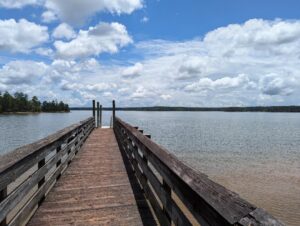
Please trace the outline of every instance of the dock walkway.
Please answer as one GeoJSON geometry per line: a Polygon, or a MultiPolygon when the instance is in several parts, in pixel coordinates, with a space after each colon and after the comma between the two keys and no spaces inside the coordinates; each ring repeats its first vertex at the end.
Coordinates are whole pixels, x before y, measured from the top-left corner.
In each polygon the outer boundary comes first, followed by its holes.
{"type": "Polygon", "coordinates": [[[149,134],[143,134],[143,130],[131,125],[115,116],[115,105],[113,101],[113,114],[111,128],[100,128],[99,123],[101,117],[97,116],[97,124],[94,110],[93,116],[63,129],[33,143],[20,147],[0,158],[0,226],[18,226],[22,225],[37,226],[63,226],[70,225],[83,226],[90,225],[135,226],[146,225],[153,226],[157,225],[168,226],[192,226],[196,225],[209,226],[281,226],[285,225],[264,210],[248,202],[235,193],[209,179],[208,176],[189,167],[166,149],[154,142],[149,134]]]}
{"type": "Polygon", "coordinates": [[[140,200],[136,200],[137,194],[134,194],[132,185],[129,179],[130,173],[128,173],[116,140],[113,129],[95,129],[88,138],[80,151],[55,185],[30,221],[28,225],[32,226],[49,225],[144,225],[142,221],[140,211],[137,202],[143,202],[143,197],[141,193],[139,194],[140,200]]]}

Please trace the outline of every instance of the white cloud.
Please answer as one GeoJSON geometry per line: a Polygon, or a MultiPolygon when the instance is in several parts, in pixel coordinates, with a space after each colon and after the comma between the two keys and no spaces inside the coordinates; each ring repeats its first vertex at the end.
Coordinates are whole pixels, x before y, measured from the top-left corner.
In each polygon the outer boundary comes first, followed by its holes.
{"type": "Polygon", "coordinates": [[[153,94],[155,93],[151,92],[143,86],[139,85],[141,86],[138,86],[136,90],[134,90],[136,91],[132,93],[130,97],[132,99],[140,99],[147,98],[155,95],[153,94]]]}
{"type": "Polygon", "coordinates": [[[29,61],[12,61],[0,68],[0,82],[3,84],[17,86],[15,85],[25,84],[29,84],[36,83],[38,79],[44,75],[48,67],[47,65],[41,62],[29,61]]]}
{"type": "Polygon", "coordinates": [[[244,88],[249,82],[249,77],[243,74],[241,74],[236,77],[223,77],[219,79],[215,80],[213,80],[209,78],[202,78],[197,82],[190,84],[185,87],[185,91],[192,92],[197,92],[207,90],[214,90],[218,89],[220,91],[221,89],[225,89],[244,88]]]}
{"type": "Polygon", "coordinates": [[[76,37],[76,36],[75,32],[71,26],[65,23],[61,23],[63,24],[58,25],[54,30],[52,34],[53,37],[57,39],[63,39],[63,38],[67,39],[71,39],[76,37]]]}
{"type": "Polygon", "coordinates": [[[7,20],[0,20],[0,50],[3,50],[11,52],[20,52],[27,53],[31,51],[35,47],[40,45],[44,43],[48,40],[48,36],[47,27],[38,25],[34,23],[30,22],[25,19],[20,19],[18,22],[13,19],[7,20]]]}
{"type": "Polygon", "coordinates": [[[127,45],[132,42],[131,38],[128,34],[125,26],[121,24],[117,23],[99,23],[96,27],[91,27],[87,30],[80,30],[78,36],[74,39],[69,42],[57,41],[53,44],[57,50],[58,56],[64,58],[79,58],[91,56],[96,56],[104,52],[113,53],[118,52],[119,48],[127,45]]]}
{"type": "Polygon", "coordinates": [[[149,18],[145,16],[141,19],[142,24],[143,23],[145,23],[149,22],[149,18]]]}
{"type": "Polygon", "coordinates": [[[21,8],[28,5],[39,5],[44,1],[40,0],[0,0],[0,7],[9,8],[21,8]]]}
{"type": "Polygon", "coordinates": [[[81,24],[89,17],[93,15],[98,12],[107,12],[119,14],[125,13],[128,14],[132,13],[134,10],[142,8],[143,5],[142,0],[108,0],[110,1],[104,0],[87,0],[83,1],[79,0],[46,0],[46,7],[63,21],[72,24],[81,24]]]}
{"type": "Polygon", "coordinates": [[[56,14],[54,12],[50,11],[46,11],[42,13],[41,18],[42,16],[42,21],[45,23],[50,23],[57,20],[58,19],[56,14]]]}
{"type": "Polygon", "coordinates": [[[280,95],[287,96],[291,95],[294,91],[295,88],[300,85],[300,80],[298,80],[294,77],[287,75],[284,77],[274,73],[273,74],[269,74],[261,78],[259,82],[260,82],[260,90],[261,88],[263,94],[274,96],[272,95],[280,95]]]}
{"type": "Polygon", "coordinates": [[[96,93],[108,91],[113,89],[117,88],[117,85],[113,83],[104,83],[102,82],[94,84],[76,83],[71,83],[67,81],[64,80],[62,83],[61,88],[62,90],[75,91],[83,91],[87,94],[88,93],[93,94],[91,93],[96,93]]]}
{"type": "Polygon", "coordinates": [[[137,63],[132,66],[128,67],[123,70],[122,75],[125,78],[133,78],[141,76],[141,73],[143,69],[143,65],[141,63],[137,63]]]}
{"type": "Polygon", "coordinates": [[[185,97],[191,105],[219,106],[230,105],[258,105],[282,103],[291,104],[298,104],[297,97],[300,93],[300,34],[300,21],[287,21],[279,20],[271,21],[254,19],[241,24],[234,24],[211,31],[201,39],[178,42],[159,40],[144,41],[136,44],[137,51],[146,59],[140,62],[143,64],[143,80],[136,81],[145,87],[157,85],[159,90],[165,90],[172,93],[172,101],[186,105],[185,97]],[[270,76],[273,72],[277,76],[270,76]]]}
{"type": "Polygon", "coordinates": [[[167,94],[162,94],[160,97],[164,100],[169,100],[173,97],[171,95],[167,94]]]}
{"type": "Polygon", "coordinates": [[[40,55],[43,56],[51,57],[53,54],[53,50],[49,48],[41,48],[43,47],[35,49],[35,52],[40,55]]]}
{"type": "MultiPolygon", "coordinates": [[[[25,79],[20,79],[18,84],[14,84],[10,76],[24,71],[17,72],[17,67],[9,70],[4,68],[14,68],[8,63],[2,67],[0,77],[0,89],[6,88],[10,90],[14,87],[24,88],[35,95],[48,93],[75,105],[82,105],[95,98],[100,100],[105,106],[109,105],[112,98],[118,100],[118,106],[151,106],[155,105],[192,106],[228,106],[294,104],[299,104],[300,86],[300,50],[299,21],[268,21],[255,19],[242,24],[231,25],[211,31],[201,39],[182,41],[151,40],[137,43],[129,54],[133,53],[134,58],[129,58],[125,63],[113,60],[101,64],[95,59],[88,56],[96,56],[104,52],[113,53],[131,42],[125,27],[121,33],[110,24],[102,24],[79,32],[77,36],[56,49],[58,58],[46,66],[45,72],[40,72],[41,77],[36,74],[30,76],[32,70],[25,70],[25,79]]],[[[131,51],[130,47],[125,51],[131,51]]]]}

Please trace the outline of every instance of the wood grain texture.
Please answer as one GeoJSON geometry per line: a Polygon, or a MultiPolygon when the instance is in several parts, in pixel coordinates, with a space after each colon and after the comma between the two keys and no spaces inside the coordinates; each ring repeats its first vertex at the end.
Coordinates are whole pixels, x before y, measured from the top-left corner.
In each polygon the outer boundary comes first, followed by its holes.
{"type": "Polygon", "coordinates": [[[112,129],[95,129],[85,142],[81,150],[75,157],[66,171],[52,189],[40,207],[29,222],[28,226],[51,225],[144,225],[140,215],[137,203],[129,178],[130,176],[127,171],[113,131],[112,129]]]}
{"type": "Polygon", "coordinates": [[[12,151],[5,155],[0,157],[0,191],[4,188],[10,183],[14,181],[17,178],[24,172],[30,168],[36,163],[44,158],[55,148],[56,148],[63,143],[66,142],[65,139],[69,139],[71,135],[89,122],[92,120],[89,117],[88,119],[72,125],[61,130],[57,132],[35,142],[31,144],[25,145],[12,151]]]}
{"type": "MultiPolygon", "coordinates": [[[[162,178],[168,189],[159,183],[151,173],[148,167],[144,164],[136,150],[135,156],[138,160],[132,159],[133,164],[137,164],[142,168],[144,177],[148,179],[164,206],[164,210],[174,223],[182,216],[178,210],[173,216],[173,212],[178,208],[172,208],[172,205],[176,207],[168,194],[167,190],[171,189],[197,220],[202,225],[218,225],[222,226],[229,225],[281,225],[283,224],[266,212],[261,210],[255,206],[243,199],[237,194],[227,189],[223,186],[212,181],[204,174],[196,171],[184,164],[179,159],[164,148],[154,142],[146,136],[141,133],[143,132],[116,117],[114,130],[120,140],[119,142],[124,144],[125,149],[134,150],[131,146],[137,146],[138,150],[141,154],[143,159],[147,159],[159,174],[162,178]],[[252,224],[254,222],[257,224],[252,224]]],[[[138,169],[137,165],[135,168],[138,169]]]]}

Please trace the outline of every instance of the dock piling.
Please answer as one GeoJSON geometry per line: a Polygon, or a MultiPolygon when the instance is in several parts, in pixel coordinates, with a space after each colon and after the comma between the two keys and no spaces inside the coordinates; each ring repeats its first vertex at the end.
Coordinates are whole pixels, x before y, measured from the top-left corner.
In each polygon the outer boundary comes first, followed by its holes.
{"type": "Polygon", "coordinates": [[[112,103],[113,107],[112,105],[113,109],[111,110],[113,110],[112,114],[114,114],[112,116],[113,120],[112,124],[114,128],[115,118],[115,100],[113,100],[112,103]]]}
{"type": "Polygon", "coordinates": [[[100,105],[100,123],[99,121],[100,125],[100,128],[102,128],[102,105],[100,105]]]}
{"type": "Polygon", "coordinates": [[[93,107],[93,116],[95,119],[95,100],[92,101],[93,107]]]}
{"type": "Polygon", "coordinates": [[[97,104],[97,124],[96,122],[97,126],[98,128],[100,124],[100,122],[99,124],[100,118],[100,105],[98,101],[97,104]]]}

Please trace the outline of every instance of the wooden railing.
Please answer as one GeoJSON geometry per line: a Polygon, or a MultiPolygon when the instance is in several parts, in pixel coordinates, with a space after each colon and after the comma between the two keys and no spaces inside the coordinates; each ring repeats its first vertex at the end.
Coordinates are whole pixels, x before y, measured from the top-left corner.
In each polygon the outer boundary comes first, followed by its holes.
{"type": "Polygon", "coordinates": [[[79,150],[88,136],[95,127],[95,119],[92,117],[79,123],[75,124],[36,142],[19,148],[0,158],[0,225],[17,225],[22,225],[26,223],[41,203],[45,196],[72,160],[72,159],[79,150]]]}
{"type": "Polygon", "coordinates": [[[167,226],[172,224],[177,225],[199,225],[203,226],[210,225],[216,226],[237,225],[245,226],[268,225],[284,225],[262,209],[258,208],[241,198],[235,193],[216,183],[211,180],[205,175],[194,170],[184,164],[166,150],[154,142],[135,127],[133,127],[118,118],[114,118],[114,130],[121,150],[125,152],[140,183],[144,191],[145,195],[151,204],[157,218],[162,226],[167,226]]]}

